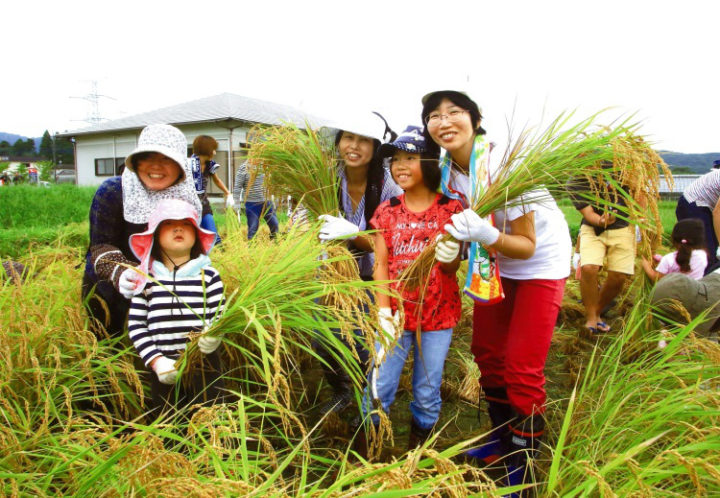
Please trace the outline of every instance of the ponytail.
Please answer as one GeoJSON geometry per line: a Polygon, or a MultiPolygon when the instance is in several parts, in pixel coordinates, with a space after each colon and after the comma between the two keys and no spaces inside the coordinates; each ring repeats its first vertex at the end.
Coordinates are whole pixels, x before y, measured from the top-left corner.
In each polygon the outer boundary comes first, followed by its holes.
{"type": "Polygon", "coordinates": [[[694,218],[689,218],[678,221],[674,227],[671,235],[673,244],[677,249],[676,258],[676,262],[683,273],[687,273],[691,271],[690,261],[693,249],[706,249],[704,230],[704,224],[700,219],[694,218]]]}

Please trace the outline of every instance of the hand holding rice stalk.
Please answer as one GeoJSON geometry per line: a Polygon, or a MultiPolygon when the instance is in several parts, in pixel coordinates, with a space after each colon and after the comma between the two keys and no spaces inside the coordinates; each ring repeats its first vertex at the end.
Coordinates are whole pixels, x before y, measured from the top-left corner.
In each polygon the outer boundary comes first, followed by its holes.
{"type": "MultiPolygon", "coordinates": [[[[563,112],[544,129],[538,129],[534,134],[530,129],[523,130],[515,140],[510,142],[503,156],[500,167],[485,190],[472,195],[471,209],[481,218],[486,218],[495,211],[532,202],[537,203],[551,200],[552,193],[564,193],[569,180],[578,175],[588,174],[597,179],[611,180],[614,169],[604,169],[598,166],[605,161],[613,162],[613,141],[626,134],[630,134],[637,125],[630,125],[625,121],[614,127],[600,127],[596,123],[598,112],[563,131],[575,113],[563,112]]],[[[404,273],[402,279],[410,290],[426,282],[434,263],[435,244],[430,244],[404,273]]],[[[447,235],[439,240],[449,240],[451,236],[447,235]]]]}

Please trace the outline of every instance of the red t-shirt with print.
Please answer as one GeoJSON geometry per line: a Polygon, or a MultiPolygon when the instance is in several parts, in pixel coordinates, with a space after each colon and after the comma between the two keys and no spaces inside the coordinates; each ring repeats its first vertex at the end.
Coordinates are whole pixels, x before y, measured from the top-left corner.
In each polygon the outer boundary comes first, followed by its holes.
{"type": "MultiPolygon", "coordinates": [[[[368,224],[381,232],[388,249],[389,278],[395,280],[414,261],[425,247],[444,231],[444,225],[450,222],[451,215],[463,211],[461,203],[438,193],[434,203],[426,210],[418,213],[410,211],[405,204],[405,194],[381,203],[368,224]]],[[[442,271],[437,261],[431,272],[422,307],[418,306],[419,302],[420,289],[402,291],[406,330],[416,330],[420,321],[422,331],[428,331],[452,328],[458,323],[461,315],[461,302],[456,275],[442,271]],[[422,313],[421,321],[418,314],[422,313]]],[[[391,304],[393,312],[397,309],[397,304],[393,299],[391,304]]]]}

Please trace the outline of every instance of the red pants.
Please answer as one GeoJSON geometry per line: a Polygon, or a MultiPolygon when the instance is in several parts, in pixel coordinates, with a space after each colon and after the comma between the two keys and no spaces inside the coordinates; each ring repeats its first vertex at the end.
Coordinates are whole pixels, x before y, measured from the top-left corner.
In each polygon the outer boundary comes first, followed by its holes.
{"type": "Polygon", "coordinates": [[[501,278],[506,299],[494,305],[474,305],[473,334],[471,349],[481,373],[480,383],[483,388],[506,388],[509,403],[520,415],[527,416],[544,413],[546,399],[544,369],[553,331],[561,304],[566,280],[517,280],[501,278]]]}

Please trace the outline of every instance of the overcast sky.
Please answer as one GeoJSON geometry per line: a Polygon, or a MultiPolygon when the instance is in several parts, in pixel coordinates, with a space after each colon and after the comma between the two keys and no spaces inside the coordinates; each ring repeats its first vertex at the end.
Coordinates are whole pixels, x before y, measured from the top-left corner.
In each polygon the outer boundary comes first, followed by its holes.
{"type": "Polygon", "coordinates": [[[512,115],[516,128],[539,122],[563,110],[578,108],[581,116],[611,106],[606,121],[617,115],[635,113],[644,133],[661,149],[689,152],[720,152],[720,53],[720,2],[687,0],[683,2],[632,0],[576,1],[424,1],[360,0],[352,1],[184,1],[126,0],[122,2],[13,0],[2,4],[3,75],[0,96],[0,131],[32,136],[85,127],[91,104],[82,98],[90,93],[92,80],[97,81],[101,117],[113,119],[226,92],[292,105],[311,113],[332,118],[351,109],[379,110],[397,130],[419,121],[421,95],[444,86],[466,90],[483,108],[485,129],[502,142],[512,115]]]}

